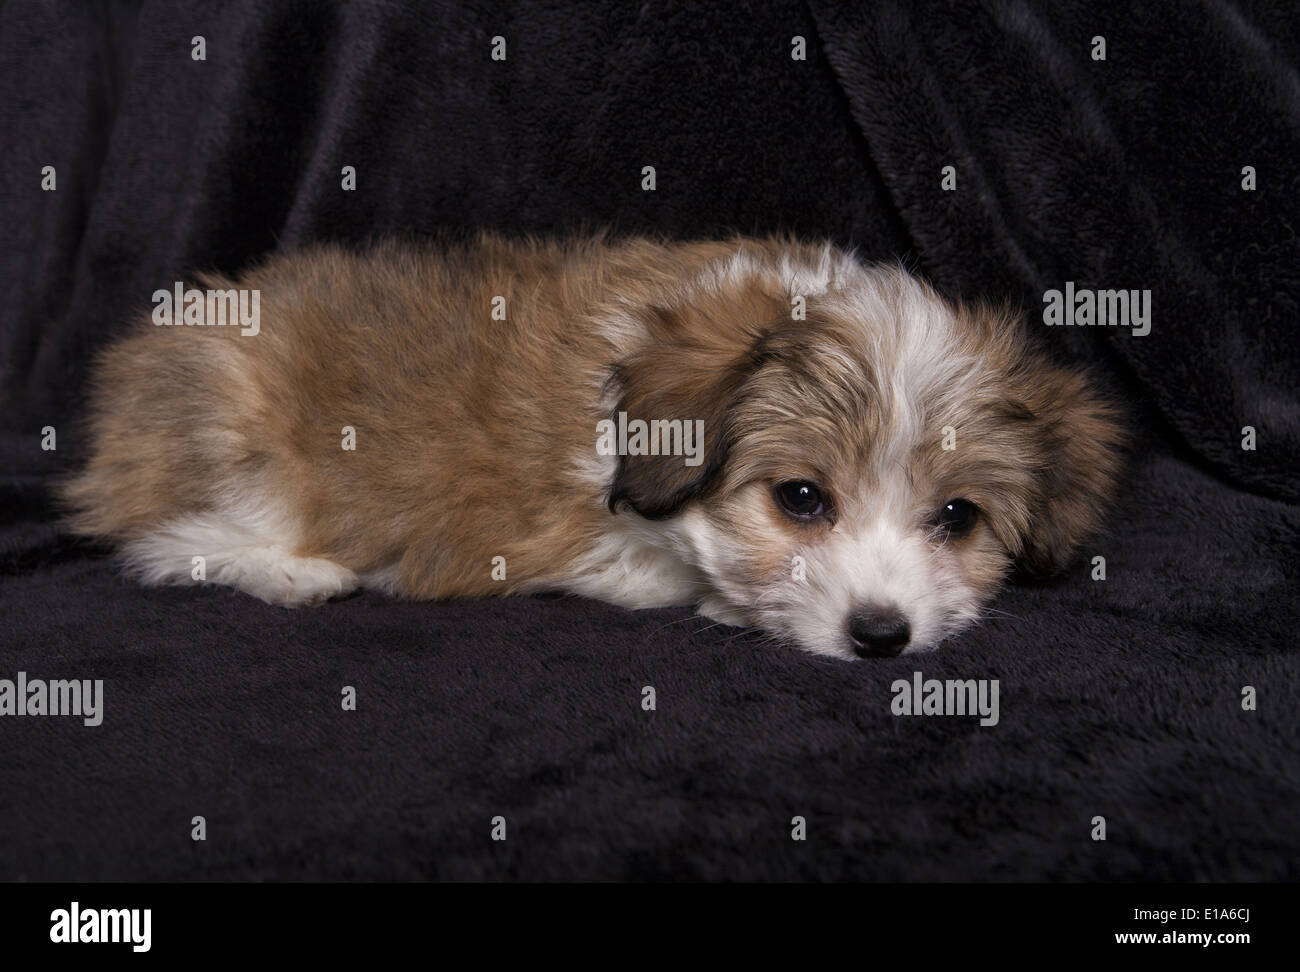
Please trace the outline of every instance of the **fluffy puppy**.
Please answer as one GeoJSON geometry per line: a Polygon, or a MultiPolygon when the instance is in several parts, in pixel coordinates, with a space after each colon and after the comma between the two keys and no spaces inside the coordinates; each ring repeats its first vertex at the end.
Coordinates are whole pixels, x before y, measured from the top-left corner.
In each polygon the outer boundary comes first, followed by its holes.
{"type": "Polygon", "coordinates": [[[61,488],[74,531],[118,544],[129,568],[147,583],[216,582],[285,606],[314,604],[365,585],[417,600],[563,590],[634,608],[689,604],[726,623],[757,627],[815,652],[843,657],[892,655],[933,645],[977,618],[1013,562],[1048,571],[1063,566],[1097,523],[1116,473],[1120,433],[1114,414],[1077,373],[1048,363],[1005,310],[953,305],[899,267],[864,266],[837,248],[772,238],[669,244],[647,240],[510,241],[486,236],[471,244],[433,248],[386,244],[361,254],[328,247],[273,258],[236,281],[206,277],[203,287],[260,294],[258,328],[141,324],[102,355],[93,389],[89,462],[61,488]]]}

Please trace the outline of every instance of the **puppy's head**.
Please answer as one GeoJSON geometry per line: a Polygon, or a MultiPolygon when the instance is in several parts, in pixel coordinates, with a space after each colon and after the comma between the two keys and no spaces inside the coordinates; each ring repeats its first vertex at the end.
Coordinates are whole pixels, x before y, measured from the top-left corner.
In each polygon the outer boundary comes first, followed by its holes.
{"type": "Polygon", "coordinates": [[[706,269],[668,304],[646,310],[649,339],[616,372],[619,406],[630,418],[702,420],[705,452],[695,467],[672,455],[622,456],[610,493],[611,506],[662,522],[665,535],[698,567],[711,591],[700,606],[707,614],[785,637],[812,651],[846,657],[891,655],[929,647],[976,619],[1013,563],[1049,572],[1063,567],[1097,523],[1116,476],[1121,433],[1114,414],[1077,373],[1056,366],[1032,348],[1015,319],[1003,309],[954,306],[899,268],[864,268],[834,249],[772,244],[743,244],[732,259],[706,269]]]}

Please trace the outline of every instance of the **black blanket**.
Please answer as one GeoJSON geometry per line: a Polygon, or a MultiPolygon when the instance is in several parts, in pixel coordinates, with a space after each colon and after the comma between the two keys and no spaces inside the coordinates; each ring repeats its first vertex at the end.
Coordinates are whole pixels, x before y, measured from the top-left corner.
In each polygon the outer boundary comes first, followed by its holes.
{"type": "Polygon", "coordinates": [[[0,879],[1129,879],[1256,880],[1300,877],[1300,661],[1295,648],[1300,447],[1300,246],[1300,20],[1290,3],[1080,4],[1029,2],[627,4],[447,2],[16,3],[0,9],[0,463],[0,677],[104,679],[104,721],[0,716],[0,879]],[[1021,579],[995,602],[998,615],[927,656],[852,664],[819,659],[676,611],[631,613],[574,597],[415,605],[369,593],[311,610],[286,611],[222,589],[143,590],[118,577],[105,551],[70,541],[55,526],[47,484],[82,457],[76,426],[90,356],[180,274],[210,268],[233,274],[269,252],[311,242],[495,230],[544,234],[587,226],[695,237],[786,230],[855,246],[864,259],[902,259],[952,296],[1014,300],[1037,323],[1046,291],[1066,286],[1151,290],[1151,333],[1101,327],[1039,327],[1060,358],[1087,362],[1123,405],[1137,445],[1110,527],[1073,571],[1048,583],[1021,579]],[[926,677],[1000,679],[1000,723],[891,715],[892,681],[926,677]],[[508,840],[492,841],[492,818],[505,818],[508,840]],[[343,166],[355,166],[356,191],[341,189],[343,166]]]}

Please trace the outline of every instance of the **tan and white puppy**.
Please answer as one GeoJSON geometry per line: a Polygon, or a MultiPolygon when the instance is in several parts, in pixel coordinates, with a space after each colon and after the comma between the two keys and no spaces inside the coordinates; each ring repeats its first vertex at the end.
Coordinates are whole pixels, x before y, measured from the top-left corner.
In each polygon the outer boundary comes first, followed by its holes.
{"type": "Polygon", "coordinates": [[[199,576],[283,606],[314,604],[364,585],[420,600],[561,590],[636,608],[689,604],[729,624],[753,626],[819,653],[851,658],[926,648],[976,619],[1014,561],[1047,571],[1062,566],[1096,525],[1116,474],[1120,432],[1113,412],[1077,374],[1047,362],[1006,311],[953,305],[898,267],[866,267],[835,247],[769,238],[696,243],[593,239],[542,243],[485,237],[472,244],[431,248],[386,244],[363,254],[325,247],[271,259],[237,281],[206,278],[203,287],[260,293],[258,333],[231,327],[141,325],[102,356],[94,388],[89,462],[61,488],[73,530],[119,544],[129,567],[147,583],[187,583],[199,576]]]}

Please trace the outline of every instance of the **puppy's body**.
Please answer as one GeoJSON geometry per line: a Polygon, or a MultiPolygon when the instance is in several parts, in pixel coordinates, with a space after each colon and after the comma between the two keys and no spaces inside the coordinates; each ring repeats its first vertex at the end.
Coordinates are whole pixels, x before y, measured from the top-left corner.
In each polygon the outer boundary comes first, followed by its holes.
{"type": "Polygon", "coordinates": [[[361,255],[327,247],[274,259],[237,281],[210,280],[206,286],[260,290],[260,333],[246,337],[236,328],[145,325],[104,354],[95,388],[91,462],[63,491],[76,531],[119,543],[130,565],[148,582],[190,582],[199,556],[206,576],[277,604],[309,604],[363,585],[423,599],[560,589],[635,607],[690,604],[731,623],[758,625],[822,653],[879,654],[930,644],[973,619],[1016,557],[1047,568],[1061,564],[1091,527],[1114,472],[1115,422],[1079,378],[1036,357],[1004,314],[952,307],[899,269],[867,269],[833,248],[770,239],[666,245],[649,241],[509,242],[490,237],[450,250],[386,245],[361,255]],[[703,462],[689,466],[681,456],[601,455],[597,426],[621,412],[630,419],[702,422],[703,462]],[[956,497],[979,509],[978,523],[957,538],[933,516],[956,497]],[[902,616],[908,637],[886,649],[858,619],[902,616]],[[811,517],[788,508],[789,483],[814,484],[826,508],[811,517]],[[355,449],[344,448],[344,428],[354,429],[355,449]]]}

